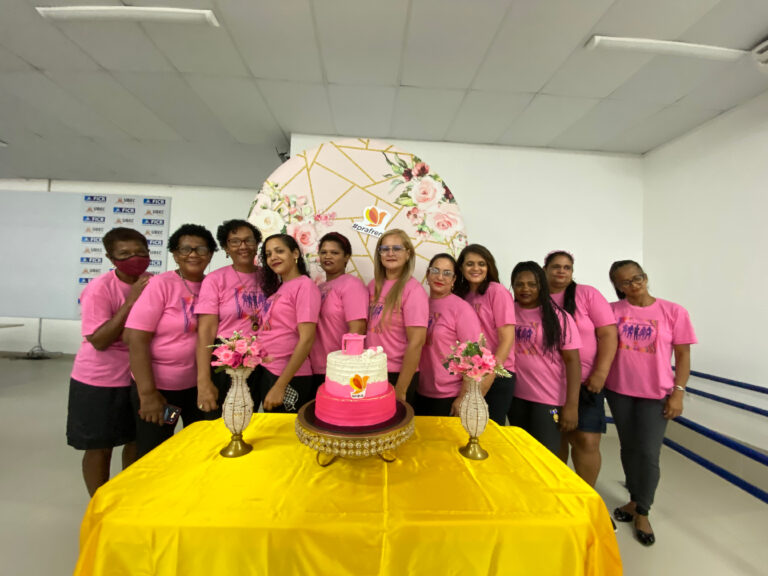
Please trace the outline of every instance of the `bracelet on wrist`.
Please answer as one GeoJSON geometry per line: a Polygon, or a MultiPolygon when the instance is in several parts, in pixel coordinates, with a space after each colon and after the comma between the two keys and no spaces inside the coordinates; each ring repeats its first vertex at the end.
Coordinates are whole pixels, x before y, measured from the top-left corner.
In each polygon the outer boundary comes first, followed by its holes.
{"type": "Polygon", "coordinates": [[[685,392],[685,387],[678,385],[674,385],[674,390],[679,390],[677,391],[685,392]]]}

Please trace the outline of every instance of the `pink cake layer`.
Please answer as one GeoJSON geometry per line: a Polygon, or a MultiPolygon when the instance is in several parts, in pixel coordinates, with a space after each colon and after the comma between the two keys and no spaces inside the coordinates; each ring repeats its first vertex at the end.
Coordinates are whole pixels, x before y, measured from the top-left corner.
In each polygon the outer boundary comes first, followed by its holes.
{"type": "MultiPolygon", "coordinates": [[[[342,398],[350,398],[353,391],[352,386],[348,383],[344,384],[333,381],[326,378],[324,385],[328,394],[335,397],[342,398]]],[[[374,382],[368,382],[366,386],[365,397],[373,397],[382,395],[386,393],[390,387],[389,381],[374,382]]]]}
{"type": "Polygon", "coordinates": [[[382,395],[355,399],[350,397],[342,398],[331,396],[322,384],[317,392],[315,410],[316,417],[323,421],[337,426],[358,427],[375,425],[387,421],[396,414],[396,396],[394,388],[390,385],[388,391],[382,395]]]}

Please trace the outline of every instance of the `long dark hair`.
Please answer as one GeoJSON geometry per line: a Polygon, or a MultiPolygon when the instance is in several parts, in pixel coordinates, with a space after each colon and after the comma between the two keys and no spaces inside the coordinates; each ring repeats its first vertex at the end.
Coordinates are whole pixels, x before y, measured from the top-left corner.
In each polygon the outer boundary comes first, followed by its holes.
{"type": "Polygon", "coordinates": [[[282,283],[280,277],[267,265],[266,246],[269,241],[273,239],[279,239],[291,252],[298,251],[299,255],[297,262],[298,269],[302,275],[309,277],[307,266],[299,245],[293,237],[287,234],[273,234],[265,239],[260,249],[259,256],[262,267],[261,282],[262,280],[262,292],[268,297],[276,293],[282,283]]]}
{"type": "Polygon", "coordinates": [[[470,289],[469,283],[464,276],[462,270],[464,262],[468,254],[473,253],[479,255],[485,260],[487,267],[487,276],[478,288],[478,293],[482,295],[487,291],[488,287],[491,282],[499,282],[498,272],[494,258],[490,251],[482,245],[476,244],[469,244],[461,252],[458,258],[457,263],[458,272],[453,290],[455,294],[463,298],[469,293],[470,289]]]}
{"type": "Polygon", "coordinates": [[[545,350],[553,354],[557,353],[567,338],[566,330],[565,311],[551,300],[547,279],[544,271],[535,261],[526,261],[517,263],[511,274],[511,283],[513,287],[517,277],[524,272],[531,272],[536,279],[539,289],[538,304],[541,308],[542,316],[542,327],[545,350]]]}
{"type": "Polygon", "coordinates": [[[625,299],[626,297],[625,293],[619,290],[619,289],[616,285],[614,280],[616,272],[621,268],[628,265],[633,265],[637,267],[643,275],[644,271],[640,264],[635,261],[631,260],[620,260],[612,263],[609,272],[609,278],[613,285],[618,298],[621,300],[625,299]]]}
{"type": "MultiPolygon", "coordinates": [[[[576,311],[576,305],[575,296],[577,283],[572,279],[570,283],[565,289],[564,294],[563,309],[573,316],[576,311]]],[[[545,270],[556,256],[565,256],[570,260],[572,267],[574,263],[574,259],[572,255],[565,251],[560,250],[551,252],[545,256],[544,265],[545,270]]]]}

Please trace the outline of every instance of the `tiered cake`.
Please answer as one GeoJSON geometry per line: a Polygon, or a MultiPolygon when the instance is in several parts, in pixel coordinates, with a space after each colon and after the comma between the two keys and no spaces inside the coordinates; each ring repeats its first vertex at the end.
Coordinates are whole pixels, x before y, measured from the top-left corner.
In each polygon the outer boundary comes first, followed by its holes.
{"type": "Polygon", "coordinates": [[[396,397],[394,389],[388,382],[386,354],[380,348],[363,350],[364,335],[347,334],[343,337],[342,350],[329,353],[327,357],[326,380],[318,389],[316,397],[315,416],[320,420],[332,425],[348,427],[362,427],[371,426],[385,422],[396,414],[396,397]]]}

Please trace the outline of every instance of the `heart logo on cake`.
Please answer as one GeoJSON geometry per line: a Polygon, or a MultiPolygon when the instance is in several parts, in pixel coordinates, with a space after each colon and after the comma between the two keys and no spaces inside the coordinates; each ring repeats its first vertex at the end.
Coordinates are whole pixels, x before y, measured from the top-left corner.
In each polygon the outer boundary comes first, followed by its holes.
{"type": "Polygon", "coordinates": [[[361,398],[365,397],[365,392],[369,378],[369,376],[365,376],[361,377],[360,375],[356,374],[350,379],[350,385],[353,390],[351,394],[352,398],[361,398]]]}

